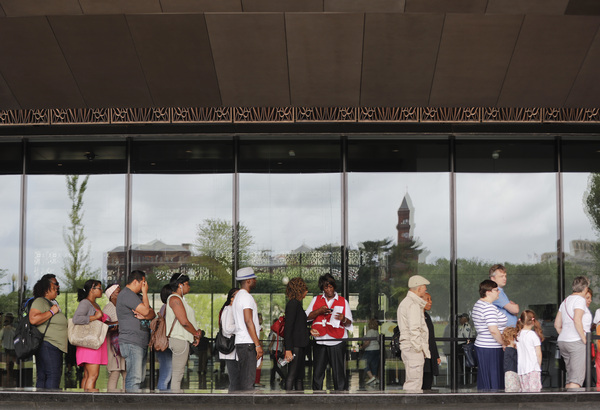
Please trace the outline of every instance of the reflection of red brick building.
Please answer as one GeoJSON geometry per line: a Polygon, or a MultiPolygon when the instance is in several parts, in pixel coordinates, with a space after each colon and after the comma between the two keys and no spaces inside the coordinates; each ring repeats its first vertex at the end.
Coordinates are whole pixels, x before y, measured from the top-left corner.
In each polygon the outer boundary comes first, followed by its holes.
{"type": "Polygon", "coordinates": [[[398,215],[398,224],[395,226],[398,232],[396,249],[393,253],[392,267],[394,272],[392,274],[397,275],[402,278],[407,278],[418,273],[418,260],[420,252],[413,236],[414,228],[414,218],[413,220],[414,208],[410,197],[407,192],[397,213],[398,215]]]}
{"type": "MultiPolygon", "coordinates": [[[[147,275],[154,274],[159,275],[163,279],[178,270],[189,262],[191,255],[190,244],[174,245],[168,245],[158,240],[154,240],[146,244],[134,244],[131,248],[131,269],[139,269],[144,271],[147,275]]],[[[127,253],[124,247],[120,246],[108,252],[107,257],[107,279],[109,283],[117,281],[122,283],[126,280],[127,272],[125,272],[126,260],[127,253]]]]}
{"type": "Polygon", "coordinates": [[[410,242],[412,240],[411,223],[411,208],[412,208],[409,204],[410,198],[407,193],[403,200],[401,205],[397,212],[398,216],[398,223],[396,227],[398,232],[397,244],[410,242]]]}

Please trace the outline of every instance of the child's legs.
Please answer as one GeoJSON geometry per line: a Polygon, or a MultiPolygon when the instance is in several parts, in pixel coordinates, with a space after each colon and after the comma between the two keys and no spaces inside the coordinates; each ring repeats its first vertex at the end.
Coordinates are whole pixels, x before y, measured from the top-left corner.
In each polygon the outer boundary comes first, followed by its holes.
{"type": "Polygon", "coordinates": [[[535,371],[519,376],[521,387],[521,392],[537,392],[541,391],[542,387],[541,380],[541,372],[535,371]]]}
{"type": "Polygon", "coordinates": [[[521,390],[521,386],[518,374],[516,372],[510,371],[506,371],[505,374],[505,391],[508,392],[520,392],[521,390]]]}

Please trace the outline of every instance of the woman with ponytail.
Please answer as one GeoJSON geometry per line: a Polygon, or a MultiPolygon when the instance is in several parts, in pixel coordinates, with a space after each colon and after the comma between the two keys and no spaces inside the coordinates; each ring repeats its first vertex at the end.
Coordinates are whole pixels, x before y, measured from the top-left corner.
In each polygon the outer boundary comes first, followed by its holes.
{"type": "Polygon", "coordinates": [[[171,391],[177,393],[181,392],[181,383],[189,356],[190,344],[197,346],[202,335],[201,330],[197,327],[194,310],[183,297],[190,291],[189,277],[182,273],[176,273],[171,277],[170,284],[172,292],[167,300],[166,317],[165,315],[166,330],[169,340],[169,348],[172,353],[172,364],[171,391]]]}
{"type": "Polygon", "coordinates": [[[541,343],[544,339],[541,324],[537,321],[535,313],[531,310],[526,310],[522,312],[517,324],[517,329],[519,332],[517,338],[518,366],[518,373],[522,392],[538,392],[542,390],[541,375],[541,368],[542,358],[541,343]]]}
{"type": "MultiPolygon", "coordinates": [[[[101,282],[96,280],[89,280],[84,283],[83,289],[78,289],[78,301],[80,302],[73,316],[73,324],[78,325],[82,325],[89,324],[91,321],[98,320],[105,322],[110,318],[103,312],[95,300],[102,297],[103,292],[101,282]]],[[[99,349],[92,349],[78,346],[76,353],[77,366],[84,364],[84,375],[80,386],[87,392],[98,392],[95,386],[99,373],[100,365],[106,365],[108,361],[106,338],[99,349]]]]}

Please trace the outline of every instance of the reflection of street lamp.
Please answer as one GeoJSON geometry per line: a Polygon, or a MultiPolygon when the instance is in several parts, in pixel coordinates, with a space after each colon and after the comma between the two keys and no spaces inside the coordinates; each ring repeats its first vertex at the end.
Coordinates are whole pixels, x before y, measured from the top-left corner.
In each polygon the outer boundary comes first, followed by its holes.
{"type": "Polygon", "coordinates": [[[26,275],[24,275],[24,281],[23,292],[25,295],[26,291],[28,279],[28,276],[26,275]]]}
{"type": "Polygon", "coordinates": [[[12,282],[12,292],[16,291],[15,290],[15,286],[16,276],[14,273],[11,278],[12,282]]]}

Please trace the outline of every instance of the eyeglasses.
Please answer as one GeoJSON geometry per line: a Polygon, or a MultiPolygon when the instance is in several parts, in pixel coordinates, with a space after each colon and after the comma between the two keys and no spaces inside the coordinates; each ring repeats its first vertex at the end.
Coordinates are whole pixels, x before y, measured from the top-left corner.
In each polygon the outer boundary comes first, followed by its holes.
{"type": "Polygon", "coordinates": [[[92,289],[97,289],[102,290],[102,287],[100,286],[96,286],[98,287],[92,287],[92,289]]]}
{"type": "Polygon", "coordinates": [[[57,287],[55,288],[59,288],[60,286],[58,282],[49,282],[53,285],[57,287]]]}

